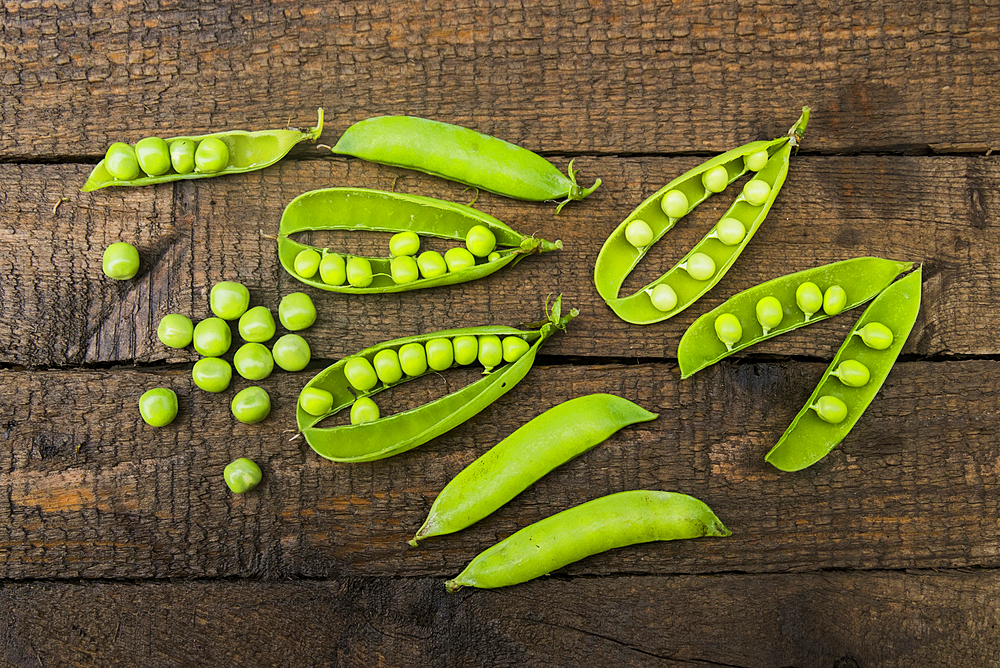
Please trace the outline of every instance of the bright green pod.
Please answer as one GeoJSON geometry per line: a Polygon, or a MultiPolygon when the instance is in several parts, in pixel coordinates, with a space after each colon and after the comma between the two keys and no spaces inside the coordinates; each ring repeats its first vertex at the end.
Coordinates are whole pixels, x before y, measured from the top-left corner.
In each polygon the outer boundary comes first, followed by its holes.
{"type": "Polygon", "coordinates": [[[884,289],[862,313],[808,400],[779,440],[764,459],[781,471],[798,471],[815,463],[824,457],[844,439],[873,400],[886,379],[915,323],[920,308],[922,271],[918,269],[884,289]],[[892,343],[884,349],[871,349],[855,334],[871,323],[881,323],[892,333],[892,343]],[[852,360],[861,364],[869,370],[870,380],[856,387],[845,383],[834,374],[844,360],[852,360]],[[835,398],[839,404],[831,401],[827,397],[835,398]]]}
{"type": "MultiPolygon", "coordinates": [[[[318,123],[314,128],[272,130],[248,132],[244,131],[233,131],[195,136],[173,137],[165,140],[171,148],[180,140],[189,140],[192,146],[200,147],[204,139],[211,138],[217,139],[227,148],[228,162],[218,171],[208,173],[195,170],[195,159],[197,148],[192,152],[190,170],[186,161],[177,165],[172,151],[171,159],[174,169],[158,176],[143,176],[136,161],[136,175],[131,177],[131,172],[121,172],[117,177],[110,167],[108,156],[94,168],[81,190],[87,192],[109,186],[141,186],[183,180],[249,172],[270,166],[282,158],[297,144],[303,141],[317,141],[322,132],[323,120],[323,109],[318,109],[318,123]]],[[[122,144],[134,152],[130,145],[122,144]]]]}
{"type": "MultiPolygon", "coordinates": [[[[303,193],[286,206],[279,225],[278,244],[279,261],[288,273],[304,283],[318,289],[353,294],[398,292],[461,283],[485,277],[505,267],[514,265],[528,255],[552,251],[563,247],[560,241],[552,242],[520,234],[499,220],[465,205],[420,196],[357,188],[331,188],[303,193]],[[492,234],[499,252],[495,259],[477,263],[470,250],[460,247],[448,251],[453,261],[449,264],[438,251],[425,251],[416,258],[420,275],[417,279],[399,282],[394,278],[393,257],[366,257],[372,276],[369,282],[344,285],[346,280],[331,280],[324,277],[321,262],[320,279],[303,277],[295,272],[295,259],[301,251],[310,248],[325,253],[329,251],[302,244],[297,238],[301,233],[317,230],[336,230],[352,232],[381,232],[406,233],[454,241],[465,242],[474,228],[483,228],[492,234]]],[[[397,242],[398,250],[413,249],[397,242]]]]}
{"type": "Polygon", "coordinates": [[[455,578],[446,582],[446,591],[453,592],[464,586],[494,588],[522,583],[557,570],[586,557],[613,549],[646,542],[709,537],[725,537],[732,534],[706,504],[693,497],[672,492],[633,490],[605,496],[568,509],[526,527],[481,553],[455,578]]]}
{"type": "Polygon", "coordinates": [[[452,533],[472,525],[495,511],[550,471],[598,445],[626,426],[655,419],[656,415],[625,399],[609,394],[591,394],[561,403],[539,415],[518,429],[464,469],[442,490],[434,502],[425,521],[410,544],[415,546],[424,538],[452,533]]]}
{"type": "Polygon", "coordinates": [[[683,379],[733,353],[780,334],[826,319],[829,315],[822,312],[817,313],[807,320],[803,312],[796,307],[795,294],[798,286],[808,281],[824,288],[834,285],[841,285],[850,297],[843,310],[852,309],[870,300],[894,281],[897,276],[912,268],[913,264],[872,257],[862,257],[834,263],[782,276],[757,285],[735,295],[719,306],[696,319],[682,336],[677,354],[683,379]],[[744,327],[744,337],[730,349],[718,338],[714,330],[714,322],[723,313],[735,314],[744,327]],[[766,329],[757,316],[757,305],[768,298],[773,298],[782,311],[779,324],[766,329]]]}
{"type": "Polygon", "coordinates": [[[800,117],[785,136],[769,141],[752,142],[717,156],[688,171],[651,195],[626,217],[605,242],[595,263],[594,280],[598,292],[615,314],[627,322],[635,324],[650,324],[662,321],[683,311],[718,283],[740,255],[764,221],[786,179],[792,150],[798,147],[809,119],[809,108],[805,107],[800,117]],[[683,259],[658,278],[630,295],[619,295],[625,280],[649,249],[671,229],[679,219],[701,204],[715,192],[705,187],[704,176],[711,171],[716,182],[721,174],[720,167],[725,169],[730,184],[748,173],[747,159],[763,153],[770,157],[749,182],[751,199],[742,192],[723,215],[718,225],[690,249],[683,259]],[[652,243],[640,248],[630,243],[625,234],[629,226],[635,219],[648,223],[653,235],[652,243]],[[666,312],[653,303],[654,288],[662,284],[669,285],[678,299],[675,306],[666,312]],[[758,196],[763,192],[762,185],[768,189],[762,200],[758,196]],[[710,258],[712,265],[704,261],[702,256],[710,258]]]}

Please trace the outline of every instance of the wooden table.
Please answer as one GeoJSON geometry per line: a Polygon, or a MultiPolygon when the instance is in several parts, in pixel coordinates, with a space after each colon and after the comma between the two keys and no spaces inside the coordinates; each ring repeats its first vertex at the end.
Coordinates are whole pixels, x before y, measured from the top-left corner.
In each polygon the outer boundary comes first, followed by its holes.
{"type": "MultiPolygon", "coordinates": [[[[0,502],[0,654],[9,666],[207,665],[368,666],[983,666],[1000,665],[1000,538],[998,528],[1000,372],[1000,162],[1000,11],[995,1],[804,3],[501,3],[271,2],[25,2],[3,8],[0,107],[0,502]],[[227,406],[242,380],[213,396],[192,385],[193,350],[169,351],[156,340],[155,325],[169,312],[207,317],[209,289],[221,279],[246,283],[254,303],[275,308],[281,296],[304,288],[277,263],[274,239],[283,206],[304,191],[337,185],[392,189],[468,203],[474,195],[448,181],[299,146],[278,166],[240,176],[81,194],[79,188],[110,142],[226,130],[310,125],[323,106],[329,145],[353,122],[380,114],[409,114],[461,124],[540,152],[564,170],[573,157],[582,183],[605,182],[593,196],[563,209],[480,193],[474,205],[524,232],[563,241],[564,249],[470,284],[390,295],[350,297],[307,288],[320,313],[307,335],[315,357],[309,371],[275,374],[263,381],[275,408],[258,426],[236,423],[227,406]],[[856,310],[755,346],[682,382],[676,359],[677,341],[693,319],[738,291],[785,273],[866,254],[922,263],[924,297],[919,319],[884,387],[849,437],[818,465],[783,475],[762,460],[813,389],[856,317],[856,310]],[[349,466],[321,459],[293,431],[296,393],[317,369],[378,341],[445,328],[536,321],[547,295],[558,293],[582,315],[544,347],[539,362],[520,385],[469,422],[420,448],[387,460],[349,466]],[[741,143],[783,135],[805,104],[814,110],[805,140],[768,220],[724,280],[693,307],[659,325],[630,326],[615,317],[592,287],[593,264],[604,239],[639,202],[686,169],[741,143]],[[546,578],[504,589],[446,594],[443,583],[483,549],[531,522],[598,496],[638,488],[687,492],[707,502],[733,531],[732,537],[635,546],[588,558],[546,578]],[[439,490],[470,461],[544,409],[589,392],[614,392],[659,413],[553,472],[487,520],[451,537],[407,545],[439,490]],[[177,390],[181,415],[167,428],[150,428],[138,417],[137,397],[156,385],[177,390]],[[120,239],[137,245],[143,265],[136,279],[117,283],[100,272],[103,248],[120,239]],[[244,455],[261,464],[265,481],[249,495],[229,494],[220,475],[225,464],[244,455]]],[[[729,205],[732,189],[701,206],[670,233],[625,285],[634,290],[682,257],[729,205]]],[[[385,401],[383,411],[400,410],[457,388],[460,377],[440,373],[385,401]]],[[[384,237],[337,239],[349,251],[383,247],[384,237]]]]}

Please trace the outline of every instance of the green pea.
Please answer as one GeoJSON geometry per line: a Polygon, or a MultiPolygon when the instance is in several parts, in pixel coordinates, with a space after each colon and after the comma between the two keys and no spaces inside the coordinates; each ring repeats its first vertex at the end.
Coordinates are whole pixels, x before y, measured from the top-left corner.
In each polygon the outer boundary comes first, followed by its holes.
{"type": "Polygon", "coordinates": [[[194,158],[196,147],[195,142],[190,139],[177,139],[168,142],[170,160],[172,168],[179,174],[187,174],[193,172],[195,165],[194,158]]]}
{"type": "Polygon", "coordinates": [[[196,386],[205,391],[212,393],[218,393],[227,389],[231,381],[232,375],[232,368],[228,362],[217,357],[204,357],[195,363],[192,370],[192,379],[196,386]]]}
{"type": "Polygon", "coordinates": [[[270,397],[264,389],[258,386],[251,386],[242,390],[235,395],[231,403],[231,411],[235,418],[244,424],[254,424],[262,421],[269,415],[271,407],[270,397]]]}
{"type": "Polygon", "coordinates": [[[665,283],[661,283],[648,290],[650,299],[654,307],[658,310],[664,312],[668,312],[677,306],[678,298],[676,292],[671,286],[665,283]]]}
{"type": "Polygon", "coordinates": [[[676,190],[671,190],[664,194],[660,201],[661,208],[664,214],[671,218],[679,218],[683,216],[688,212],[689,204],[687,197],[683,192],[676,190]]]}
{"type": "Polygon", "coordinates": [[[817,285],[811,281],[807,281],[798,286],[795,293],[795,298],[797,306],[805,315],[807,321],[822,307],[823,301],[823,294],[817,285]]]}
{"type": "Polygon", "coordinates": [[[393,281],[397,284],[411,283],[419,279],[419,268],[417,262],[412,256],[406,255],[401,255],[391,259],[390,264],[390,273],[393,281]]]}
{"type": "Polygon", "coordinates": [[[769,160],[768,150],[764,149],[748,155],[744,159],[745,165],[750,171],[757,172],[764,168],[769,160]]]}
{"type": "Polygon", "coordinates": [[[826,422],[833,424],[838,424],[846,418],[848,410],[846,404],[838,398],[830,395],[825,395],[818,398],[815,404],[811,405],[810,408],[815,411],[820,418],[826,422]]]}
{"type": "Polygon", "coordinates": [[[143,393],[139,400],[139,411],[144,421],[151,426],[162,427],[171,423],[175,418],[178,412],[178,402],[176,394],[171,388],[154,388],[143,393]]]}
{"type": "Polygon", "coordinates": [[[781,302],[776,298],[772,296],[765,296],[757,302],[755,310],[757,319],[763,330],[763,334],[767,335],[769,331],[776,327],[781,323],[784,314],[781,302]]]}
{"type": "Polygon", "coordinates": [[[865,385],[869,382],[871,374],[867,366],[856,360],[849,359],[841,362],[835,370],[830,373],[830,375],[839,378],[842,383],[850,387],[861,387],[865,385]]]}
{"type": "Polygon", "coordinates": [[[375,387],[379,380],[375,370],[370,362],[365,357],[356,357],[347,361],[344,367],[344,375],[352,387],[357,390],[363,392],[367,391],[375,387]]]}
{"type": "Polygon", "coordinates": [[[743,195],[747,202],[755,206],[759,206],[765,203],[771,191],[770,187],[764,180],[754,178],[748,181],[744,186],[743,191],[743,195]]]}
{"type": "Polygon", "coordinates": [[[250,296],[247,288],[240,283],[229,281],[222,281],[213,286],[210,293],[210,308],[216,316],[225,320],[234,320],[240,318],[246,311],[249,305],[250,296]]]}
{"type": "Polygon", "coordinates": [[[716,273],[716,266],[714,260],[709,256],[700,252],[694,252],[687,260],[684,267],[690,276],[696,280],[703,281],[710,279],[716,273]]]}
{"type": "Polygon", "coordinates": [[[446,274],[448,270],[444,257],[439,253],[435,251],[426,251],[418,256],[417,260],[420,273],[424,278],[434,278],[446,274]]]}
{"type": "Polygon", "coordinates": [[[845,290],[837,284],[828,288],[823,298],[823,311],[829,315],[836,315],[842,312],[846,306],[847,302],[847,295],[845,290]]]}
{"type": "Polygon", "coordinates": [[[720,220],[715,229],[715,236],[719,241],[728,246],[733,246],[738,244],[745,238],[746,230],[742,222],[734,218],[729,217],[725,217],[720,220]]]}
{"type": "Polygon", "coordinates": [[[625,233],[626,240],[633,246],[640,249],[645,247],[652,243],[654,236],[653,232],[648,223],[642,220],[637,219],[632,221],[626,226],[625,233]]]}
{"type": "Polygon", "coordinates": [[[315,321],[317,316],[315,307],[311,299],[306,293],[297,292],[284,296],[279,303],[279,322],[290,331],[297,331],[310,327],[315,321]]]}
{"type": "Polygon", "coordinates": [[[478,360],[484,367],[487,372],[503,363],[503,352],[502,343],[498,336],[494,335],[484,335],[479,337],[478,344],[479,351],[478,356],[478,360]]]}
{"type": "Polygon", "coordinates": [[[445,252],[444,259],[449,272],[457,272],[475,266],[475,258],[471,252],[465,248],[461,247],[454,247],[445,252]]]}
{"type": "Polygon", "coordinates": [[[286,334],[278,339],[274,344],[271,351],[274,361],[282,370],[294,372],[302,370],[308,365],[311,359],[311,351],[308,344],[304,338],[296,334],[286,334]]]}
{"type": "Polygon", "coordinates": [[[718,193],[723,191],[728,186],[729,176],[726,166],[719,165],[704,172],[702,176],[702,182],[706,190],[713,193],[718,193]]]}
{"type": "Polygon", "coordinates": [[[322,259],[320,254],[317,250],[309,248],[310,249],[304,249],[297,254],[294,261],[294,269],[296,274],[303,278],[312,278],[317,273],[322,259]]]}
{"type": "Polygon", "coordinates": [[[496,236],[490,229],[483,225],[477,224],[470,228],[466,236],[466,247],[475,257],[487,257],[493,252],[496,246],[496,236]]]}
{"type": "Polygon", "coordinates": [[[351,286],[361,288],[368,287],[373,281],[373,272],[371,262],[366,258],[354,256],[348,259],[346,263],[346,271],[347,281],[351,286]]]}
{"type": "Polygon", "coordinates": [[[412,231],[405,231],[394,234],[390,239],[389,248],[391,257],[412,256],[416,255],[420,247],[420,239],[419,235],[412,231]]]}
{"type": "Polygon", "coordinates": [[[127,280],[132,278],[138,273],[140,262],[138,251],[134,246],[125,242],[116,242],[108,246],[103,255],[102,268],[105,275],[116,280],[127,280]]]}
{"type": "Polygon", "coordinates": [[[133,147],[123,142],[115,142],[108,149],[104,159],[105,169],[115,179],[121,181],[130,181],[139,177],[140,173],[139,164],[133,147]]]}
{"type": "Polygon", "coordinates": [[[885,350],[891,346],[894,338],[891,330],[883,324],[878,322],[871,322],[856,332],[862,339],[866,346],[875,350],[885,350]]]}
{"type": "Polygon", "coordinates": [[[487,257],[487,261],[490,262],[496,262],[494,261],[501,259],[501,254],[497,251],[495,251],[490,253],[487,257]]]}
{"type": "Polygon", "coordinates": [[[322,282],[329,285],[333,285],[337,286],[342,285],[347,281],[346,263],[343,257],[335,253],[328,253],[322,257],[319,269],[322,282]]]}
{"type": "Polygon", "coordinates": [[[196,149],[194,158],[195,166],[195,171],[201,173],[214,173],[222,170],[229,164],[229,149],[225,142],[216,137],[207,137],[200,142],[196,149]]]}
{"type": "Polygon", "coordinates": [[[351,424],[361,424],[378,420],[380,416],[380,412],[376,403],[369,397],[359,397],[353,404],[350,411],[350,420],[351,424]]]}
{"type": "Polygon", "coordinates": [[[187,316],[180,314],[168,314],[161,319],[157,328],[157,335],[160,341],[165,345],[169,347],[179,349],[184,348],[192,342],[193,336],[193,323],[187,316]]]}
{"type": "Polygon", "coordinates": [[[162,139],[157,137],[146,137],[135,144],[135,152],[140,169],[150,176],[157,176],[167,173],[171,167],[169,149],[166,142],[162,139]]]}
{"type": "Polygon", "coordinates": [[[451,340],[444,338],[437,338],[429,340],[426,344],[427,363],[430,368],[436,371],[442,371],[451,367],[454,362],[454,348],[451,340]]]}
{"type": "Polygon", "coordinates": [[[398,354],[401,370],[408,376],[413,377],[421,375],[427,371],[427,357],[424,345],[414,342],[402,345],[399,349],[398,354]]]}
{"type": "Polygon", "coordinates": [[[454,338],[453,342],[455,362],[460,365],[469,365],[477,360],[479,349],[478,339],[474,336],[468,335],[463,335],[454,338]]]}
{"type": "Polygon", "coordinates": [[[517,336],[505,336],[501,342],[502,348],[503,361],[507,363],[512,363],[518,360],[530,349],[530,345],[523,339],[517,336]]]}
{"type": "Polygon", "coordinates": [[[217,357],[226,353],[230,348],[232,341],[232,333],[228,324],[220,318],[211,317],[201,321],[193,329],[193,341],[195,350],[200,354],[206,357],[217,357]]]}
{"type": "Polygon", "coordinates": [[[403,373],[400,363],[398,354],[395,350],[389,349],[384,349],[376,353],[373,359],[373,365],[379,379],[386,385],[398,382],[402,379],[403,373]]]}
{"type": "Polygon", "coordinates": [[[299,396],[299,404],[304,411],[314,416],[322,416],[329,412],[332,408],[334,400],[333,395],[329,392],[320,388],[310,387],[306,387],[301,392],[299,396]]]}
{"type": "Polygon", "coordinates": [[[239,334],[244,341],[261,343],[270,340],[276,332],[276,327],[272,312],[265,306],[256,306],[246,311],[239,319],[238,326],[239,334]]]}
{"type": "Polygon", "coordinates": [[[719,316],[715,321],[715,330],[719,339],[731,350],[733,346],[741,340],[743,332],[741,323],[734,314],[726,313],[719,316]]]}
{"type": "Polygon", "coordinates": [[[261,470],[257,464],[248,458],[240,458],[235,460],[226,466],[223,473],[224,480],[231,491],[236,494],[242,494],[250,491],[256,487],[260,482],[262,478],[262,474],[261,470]]]}
{"type": "Polygon", "coordinates": [[[273,370],[274,361],[269,349],[261,343],[251,342],[243,345],[234,353],[233,365],[241,376],[249,380],[262,380],[270,375],[273,370]]]}

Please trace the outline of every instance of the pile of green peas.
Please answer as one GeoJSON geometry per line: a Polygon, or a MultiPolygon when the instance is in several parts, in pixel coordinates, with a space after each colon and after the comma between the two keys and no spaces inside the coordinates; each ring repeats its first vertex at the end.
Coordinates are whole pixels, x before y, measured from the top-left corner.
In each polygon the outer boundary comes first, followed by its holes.
{"type": "Polygon", "coordinates": [[[131,181],[144,176],[159,176],[170,173],[187,174],[195,172],[208,174],[220,172],[230,163],[230,153],[228,145],[218,137],[206,137],[198,141],[187,138],[181,138],[168,141],[158,137],[147,137],[139,141],[133,146],[123,142],[115,142],[107,150],[104,161],[105,167],[109,174],[119,181],[131,181]]]}

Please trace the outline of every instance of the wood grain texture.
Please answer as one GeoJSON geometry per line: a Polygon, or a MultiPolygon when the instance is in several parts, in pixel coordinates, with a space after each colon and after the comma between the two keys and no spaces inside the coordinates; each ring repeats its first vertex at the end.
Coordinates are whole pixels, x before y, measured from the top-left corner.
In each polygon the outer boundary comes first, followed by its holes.
{"type": "Polygon", "coordinates": [[[1000,662],[997,599],[1000,594],[1000,575],[994,570],[968,572],[893,572],[652,577],[550,578],[510,588],[445,594],[441,579],[348,578],[336,581],[254,582],[109,583],[4,585],[0,590],[0,654],[10,666],[79,666],[138,665],[150,667],[185,665],[282,666],[563,666],[567,665],[762,668],[781,666],[801,668],[900,668],[947,665],[951,668],[980,668],[1000,662]]]}
{"type": "Polygon", "coordinates": [[[787,128],[804,104],[816,110],[814,151],[959,151],[981,153],[1000,144],[1000,110],[991,102],[1000,96],[997,8],[990,0],[954,0],[938,3],[731,3],[714,0],[680,3],[613,3],[577,1],[547,5],[456,0],[397,3],[378,1],[347,4],[233,1],[213,5],[115,0],[75,2],[23,2],[6,5],[0,29],[0,49],[5,56],[0,103],[0,158],[18,160],[102,154],[111,142],[237,129],[264,129],[311,123],[317,106],[327,108],[330,144],[351,123],[379,114],[411,114],[462,124],[536,150],[561,153],[654,153],[725,150],[741,137],[771,128],[776,119],[787,128]]]}

